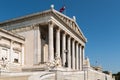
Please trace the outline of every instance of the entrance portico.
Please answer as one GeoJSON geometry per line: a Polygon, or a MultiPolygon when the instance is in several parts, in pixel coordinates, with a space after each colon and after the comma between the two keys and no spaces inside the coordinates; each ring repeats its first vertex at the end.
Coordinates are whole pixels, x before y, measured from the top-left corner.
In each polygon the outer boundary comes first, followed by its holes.
{"type": "MultiPolygon", "coordinates": [[[[43,63],[48,62],[53,62],[55,59],[56,54],[58,58],[59,57],[61,59],[62,67],[71,69],[76,70],[82,70],[83,60],[82,60],[84,56],[81,55],[84,55],[83,46],[85,45],[83,45],[78,41],[74,38],[74,35],[72,36],[73,33],[70,33],[66,31],[57,25],[57,23],[55,23],[55,22],[51,20],[51,21],[47,23],[47,27],[46,24],[42,26],[36,26],[40,28],[39,30],[40,30],[47,29],[45,30],[44,31],[44,35],[43,34],[41,30],[40,32],[41,36],[42,36],[46,36],[47,37],[46,42],[46,43],[48,46],[48,53],[43,52],[41,53],[43,56],[48,55],[48,58],[47,56],[43,58],[46,58],[47,61],[41,59],[42,64],[43,63]]],[[[43,37],[39,37],[41,38],[40,41],[42,42],[39,42],[43,44],[43,37]]],[[[46,46],[44,45],[40,46],[42,47],[46,46]]],[[[43,51],[42,48],[41,50],[43,51]]]]}

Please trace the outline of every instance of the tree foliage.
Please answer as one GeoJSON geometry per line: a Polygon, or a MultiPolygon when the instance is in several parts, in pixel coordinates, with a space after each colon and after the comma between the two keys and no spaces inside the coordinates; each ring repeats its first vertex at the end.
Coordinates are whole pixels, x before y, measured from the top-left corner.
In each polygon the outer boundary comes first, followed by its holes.
{"type": "Polygon", "coordinates": [[[116,73],[118,74],[113,74],[114,77],[115,75],[115,80],[120,80],[120,72],[116,73]]]}

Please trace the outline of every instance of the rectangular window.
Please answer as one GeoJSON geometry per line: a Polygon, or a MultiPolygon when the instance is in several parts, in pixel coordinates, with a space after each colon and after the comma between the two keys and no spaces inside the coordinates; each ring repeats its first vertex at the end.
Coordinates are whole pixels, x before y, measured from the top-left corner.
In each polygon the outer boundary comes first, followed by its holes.
{"type": "Polygon", "coordinates": [[[8,58],[8,50],[3,48],[1,54],[1,60],[7,60],[8,58]]]}
{"type": "Polygon", "coordinates": [[[14,52],[14,63],[18,63],[19,61],[19,53],[18,52],[14,52]]]}

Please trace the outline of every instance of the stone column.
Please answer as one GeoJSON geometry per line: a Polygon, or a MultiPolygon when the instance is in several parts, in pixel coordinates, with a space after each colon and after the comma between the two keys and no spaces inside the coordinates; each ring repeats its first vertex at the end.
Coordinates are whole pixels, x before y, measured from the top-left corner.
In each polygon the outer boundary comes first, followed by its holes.
{"type": "Polygon", "coordinates": [[[22,43],[22,54],[21,52],[22,56],[22,60],[21,61],[22,65],[24,65],[24,54],[25,56],[24,51],[24,45],[22,43]]]}
{"type": "Polygon", "coordinates": [[[57,29],[56,34],[56,51],[57,57],[61,58],[60,57],[60,29],[57,29]]]}
{"type": "Polygon", "coordinates": [[[78,43],[76,43],[76,68],[78,71],[78,43]]]}
{"type": "Polygon", "coordinates": [[[37,28],[37,48],[38,58],[37,63],[39,64],[41,61],[41,31],[39,26],[37,26],[38,30],[37,28]]]}
{"type": "Polygon", "coordinates": [[[71,37],[68,37],[67,43],[68,41],[68,48],[67,46],[68,50],[68,54],[67,52],[68,56],[67,57],[68,61],[67,59],[68,63],[68,68],[71,68],[71,37]]]}
{"type": "Polygon", "coordinates": [[[72,68],[75,69],[75,40],[73,40],[72,43],[72,68]]]}
{"type": "Polygon", "coordinates": [[[12,58],[13,52],[13,41],[11,39],[10,46],[10,56],[9,54],[10,59],[9,57],[11,64],[13,61],[13,56],[12,58]]]}
{"type": "Polygon", "coordinates": [[[62,40],[62,62],[63,66],[65,66],[66,58],[66,33],[63,33],[62,40]]]}
{"type": "Polygon", "coordinates": [[[82,70],[83,68],[85,58],[84,51],[84,46],[82,46],[82,70]]]}
{"type": "Polygon", "coordinates": [[[37,45],[38,45],[37,32],[37,28],[38,27],[34,26],[34,60],[33,58],[34,62],[32,63],[37,64],[38,64],[38,54],[37,49],[38,49],[37,45]]]}
{"type": "Polygon", "coordinates": [[[79,70],[82,70],[82,55],[81,57],[82,53],[82,50],[81,52],[82,48],[80,44],[79,51],[79,59],[80,57],[79,62],[79,70]]]}
{"type": "Polygon", "coordinates": [[[22,57],[21,52],[18,52],[19,56],[18,61],[19,64],[21,64],[21,61],[22,57]]]}
{"type": "Polygon", "coordinates": [[[48,58],[50,62],[53,62],[54,58],[54,43],[53,39],[54,41],[53,37],[54,39],[53,29],[54,25],[52,21],[50,21],[49,24],[48,29],[49,27],[49,33],[48,31],[49,39],[48,51],[49,55],[48,58]]]}

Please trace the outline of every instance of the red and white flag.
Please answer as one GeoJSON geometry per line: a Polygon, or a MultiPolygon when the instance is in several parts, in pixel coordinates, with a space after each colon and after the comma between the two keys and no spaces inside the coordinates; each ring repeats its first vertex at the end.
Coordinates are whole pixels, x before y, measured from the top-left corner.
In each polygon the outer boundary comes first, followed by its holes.
{"type": "Polygon", "coordinates": [[[58,11],[62,13],[65,9],[65,6],[64,6],[58,11]]]}

